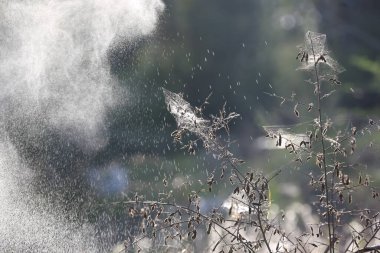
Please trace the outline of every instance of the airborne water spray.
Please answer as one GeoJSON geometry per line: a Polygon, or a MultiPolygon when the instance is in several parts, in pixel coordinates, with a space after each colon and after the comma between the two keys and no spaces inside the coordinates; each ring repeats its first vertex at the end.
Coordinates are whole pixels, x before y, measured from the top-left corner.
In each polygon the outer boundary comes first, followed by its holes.
{"type": "Polygon", "coordinates": [[[84,152],[96,151],[108,144],[105,118],[106,112],[122,99],[116,95],[119,88],[111,76],[107,56],[110,49],[121,41],[134,41],[153,32],[163,8],[161,0],[36,0],[32,1],[16,0],[8,0],[0,3],[0,150],[0,251],[65,252],[93,252],[96,246],[91,227],[75,228],[75,224],[67,223],[63,217],[67,215],[58,211],[59,207],[51,206],[48,200],[34,194],[31,189],[35,172],[27,167],[31,159],[34,165],[39,163],[38,158],[33,158],[33,149],[39,150],[59,144],[53,137],[58,136],[76,145],[84,152]],[[41,141],[48,144],[42,148],[38,146],[41,141]]]}

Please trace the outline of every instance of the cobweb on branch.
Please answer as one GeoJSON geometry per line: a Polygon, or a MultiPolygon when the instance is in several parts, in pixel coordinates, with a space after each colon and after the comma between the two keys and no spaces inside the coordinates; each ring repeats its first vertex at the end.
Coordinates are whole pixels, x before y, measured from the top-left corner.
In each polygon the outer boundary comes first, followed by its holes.
{"type": "Polygon", "coordinates": [[[206,150],[211,151],[218,155],[219,158],[232,155],[216,138],[216,132],[224,128],[228,133],[228,124],[232,119],[236,118],[240,115],[234,112],[226,114],[224,107],[219,116],[212,116],[211,120],[205,119],[202,115],[202,109],[190,105],[190,103],[183,99],[182,95],[163,89],[162,87],[168,111],[174,116],[178,127],[177,131],[173,132],[175,138],[180,139],[184,131],[188,131],[194,134],[201,139],[206,150]]]}
{"type": "Polygon", "coordinates": [[[314,61],[315,62],[318,57],[327,53],[325,49],[326,43],[326,34],[324,34],[308,31],[305,35],[305,51],[309,54],[310,58],[310,61],[314,61]],[[315,59],[311,56],[315,55],[315,59]]]}
{"type": "Polygon", "coordinates": [[[208,128],[211,124],[211,122],[201,117],[196,115],[195,110],[190,104],[190,103],[183,99],[184,98],[180,95],[162,88],[164,93],[165,101],[168,110],[174,117],[177,123],[178,128],[185,129],[189,131],[197,134],[201,134],[206,133],[208,128]]]}
{"type": "MultiPolygon", "coordinates": [[[[310,149],[312,145],[312,138],[315,141],[314,137],[315,133],[309,129],[314,125],[310,124],[309,127],[304,128],[310,130],[298,131],[294,132],[293,130],[296,125],[284,126],[277,125],[271,126],[262,126],[267,135],[266,141],[261,143],[261,148],[266,149],[284,149],[291,150],[295,151],[302,150],[302,148],[310,149]]],[[[340,143],[333,138],[329,137],[325,134],[324,139],[332,146],[339,147],[340,143]]],[[[296,124],[298,125],[303,125],[309,123],[307,122],[305,123],[296,124]]]]}
{"type": "Polygon", "coordinates": [[[300,51],[297,57],[302,62],[302,66],[297,69],[302,70],[313,70],[316,63],[320,63],[325,72],[330,72],[324,74],[340,74],[346,70],[335,60],[330,56],[326,44],[326,34],[324,34],[308,31],[305,35],[305,39],[304,44],[298,47],[300,51]]]}
{"type": "Polygon", "coordinates": [[[266,143],[267,144],[262,143],[263,147],[261,148],[270,149],[286,149],[290,147],[289,145],[291,145],[293,149],[298,150],[302,146],[303,142],[305,147],[310,144],[310,140],[309,136],[305,133],[292,133],[291,127],[281,126],[262,126],[264,130],[267,134],[271,141],[266,143]]]}

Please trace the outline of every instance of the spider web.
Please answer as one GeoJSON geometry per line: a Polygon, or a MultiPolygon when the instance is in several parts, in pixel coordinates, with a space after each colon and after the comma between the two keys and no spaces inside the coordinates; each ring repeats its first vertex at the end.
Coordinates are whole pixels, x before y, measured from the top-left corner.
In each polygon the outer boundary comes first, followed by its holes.
{"type": "Polygon", "coordinates": [[[302,62],[302,66],[297,69],[304,70],[310,70],[314,69],[316,62],[321,63],[322,69],[323,74],[338,74],[344,72],[345,70],[340,64],[329,55],[329,51],[327,50],[326,41],[326,34],[308,31],[305,35],[304,45],[299,46],[300,52],[305,53],[307,56],[306,60],[302,62]],[[325,60],[320,60],[322,56],[325,60]]]}
{"type": "Polygon", "coordinates": [[[227,156],[233,156],[215,136],[215,132],[222,129],[226,129],[229,122],[240,115],[232,112],[227,115],[222,115],[218,117],[213,116],[211,121],[202,117],[201,109],[192,106],[183,98],[181,94],[177,94],[163,88],[162,87],[168,111],[174,116],[179,129],[186,130],[194,134],[202,140],[203,144],[207,151],[212,151],[213,153],[218,155],[218,159],[227,156]]]}
{"type": "Polygon", "coordinates": [[[301,141],[308,142],[309,140],[309,136],[305,133],[292,133],[292,127],[288,126],[262,126],[264,130],[267,134],[273,138],[273,141],[272,145],[266,145],[266,148],[273,149],[285,149],[288,144],[292,143],[297,144],[293,147],[298,150],[300,145],[301,141]],[[280,138],[282,139],[280,142],[280,138]]]}
{"type": "Polygon", "coordinates": [[[207,132],[207,130],[210,125],[210,121],[203,118],[201,116],[197,116],[195,110],[181,95],[162,88],[164,93],[165,101],[168,110],[174,117],[177,123],[178,128],[189,130],[191,132],[202,135],[207,132]]]}
{"type": "MultiPolygon", "coordinates": [[[[264,130],[270,138],[270,140],[263,144],[263,148],[268,149],[287,149],[287,144],[295,144],[291,147],[298,151],[302,147],[307,147],[310,142],[310,134],[315,131],[315,127],[309,122],[305,122],[294,125],[281,126],[281,125],[266,126],[262,126],[264,130]],[[304,131],[293,131],[296,127],[302,125],[306,125],[304,131]]],[[[324,139],[331,145],[340,146],[339,142],[333,138],[324,135],[324,139]]]]}

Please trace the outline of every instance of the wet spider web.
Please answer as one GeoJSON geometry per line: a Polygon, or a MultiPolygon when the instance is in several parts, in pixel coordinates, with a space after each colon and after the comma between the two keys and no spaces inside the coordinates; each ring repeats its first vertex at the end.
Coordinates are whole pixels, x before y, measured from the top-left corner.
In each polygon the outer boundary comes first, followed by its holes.
{"type": "MultiPolygon", "coordinates": [[[[313,120],[291,125],[283,125],[261,126],[267,134],[266,136],[268,140],[263,144],[263,149],[292,149],[295,151],[302,151],[302,148],[310,148],[311,144],[315,142],[316,135],[320,134],[317,120],[313,120]]],[[[324,139],[331,145],[340,145],[337,141],[330,137],[324,135],[324,139]]]]}
{"type": "Polygon", "coordinates": [[[341,66],[338,62],[331,57],[326,44],[326,34],[308,31],[305,35],[304,45],[298,46],[300,51],[297,57],[303,64],[297,69],[302,70],[313,70],[316,63],[321,63],[320,65],[323,70],[326,74],[335,74],[333,75],[339,74],[345,71],[345,68],[341,66]]]}
{"type": "MultiPolygon", "coordinates": [[[[211,151],[219,157],[228,156],[232,155],[225,147],[221,139],[216,138],[216,132],[223,129],[228,133],[229,133],[228,125],[230,121],[241,115],[233,112],[227,114],[224,106],[219,116],[215,116],[211,115],[211,120],[205,119],[202,113],[202,109],[203,105],[208,103],[206,98],[204,104],[200,106],[200,108],[191,106],[181,95],[162,88],[164,95],[168,111],[173,115],[177,123],[178,129],[171,134],[179,142],[184,131],[187,131],[197,136],[202,142],[207,151],[211,151]]],[[[187,145],[192,151],[192,146],[196,145],[197,141],[192,141],[187,145]]]]}
{"type": "MultiPolygon", "coordinates": [[[[294,125],[282,125],[262,126],[264,130],[267,134],[266,136],[268,138],[263,147],[266,149],[286,149],[289,145],[293,143],[294,149],[298,150],[302,143],[308,143],[310,138],[306,131],[301,131],[294,130],[296,127],[308,125],[311,129],[312,125],[311,122],[307,122],[294,125]]],[[[305,128],[308,129],[308,127],[305,128]]]]}
{"type": "Polygon", "coordinates": [[[210,125],[210,121],[203,118],[200,114],[200,112],[197,113],[195,108],[190,105],[190,103],[185,100],[181,95],[162,88],[164,95],[168,111],[173,115],[177,123],[178,128],[183,129],[189,130],[189,131],[197,134],[202,135],[206,133],[207,129],[210,125]]]}

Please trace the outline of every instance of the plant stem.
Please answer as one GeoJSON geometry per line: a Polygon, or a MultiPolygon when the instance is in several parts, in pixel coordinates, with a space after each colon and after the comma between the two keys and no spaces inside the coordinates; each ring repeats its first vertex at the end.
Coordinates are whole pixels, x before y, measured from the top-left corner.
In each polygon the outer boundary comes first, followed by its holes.
{"type": "Polygon", "coordinates": [[[326,157],[326,152],[323,133],[323,124],[322,120],[321,103],[321,99],[320,82],[317,69],[317,65],[315,65],[315,72],[317,84],[318,105],[319,127],[321,138],[323,166],[324,176],[324,180],[326,196],[326,204],[327,220],[328,224],[329,240],[329,252],[332,253],[334,252],[334,248],[332,245],[332,231],[331,227],[332,223],[332,219],[330,211],[330,198],[327,174],[326,157]]]}
{"type": "Polygon", "coordinates": [[[323,129],[323,125],[321,105],[321,85],[318,72],[318,61],[316,57],[314,50],[313,43],[309,33],[309,37],[311,44],[312,49],[315,65],[314,63],[314,67],[317,89],[318,111],[319,125],[319,129],[321,138],[322,154],[323,169],[324,175],[324,180],[326,196],[326,207],[328,227],[329,238],[329,251],[330,253],[334,253],[334,247],[333,243],[334,243],[332,227],[334,227],[333,222],[333,217],[331,217],[330,206],[330,202],[331,202],[329,194],[330,189],[329,188],[327,175],[326,156],[326,150],[324,140],[323,129]]]}
{"type": "Polygon", "coordinates": [[[272,252],[268,241],[266,237],[266,228],[264,228],[262,223],[261,216],[261,209],[259,208],[257,208],[257,214],[259,226],[261,232],[263,237],[263,239],[269,252],[271,253],[272,252]]]}

